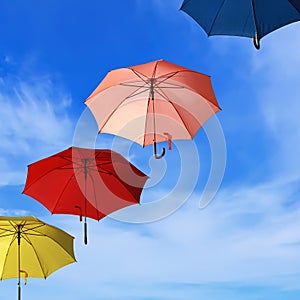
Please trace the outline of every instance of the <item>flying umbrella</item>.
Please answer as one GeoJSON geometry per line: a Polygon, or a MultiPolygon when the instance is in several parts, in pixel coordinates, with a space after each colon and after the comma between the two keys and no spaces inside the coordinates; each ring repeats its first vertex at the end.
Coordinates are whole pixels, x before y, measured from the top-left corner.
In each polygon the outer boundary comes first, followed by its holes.
{"type": "Polygon", "coordinates": [[[56,270],[76,261],[74,256],[73,243],[74,238],[59,228],[49,225],[32,216],[15,217],[5,216],[0,216],[0,268],[1,280],[11,278],[18,278],[18,299],[21,300],[21,283],[20,285],[21,274],[24,278],[26,283],[27,277],[42,278],[46,278],[56,270]]]}
{"type": "Polygon", "coordinates": [[[300,0],[289,0],[290,4],[291,2],[293,6],[294,4],[294,6],[300,13],[300,0]]]}
{"type": "Polygon", "coordinates": [[[164,147],[161,155],[157,154],[156,143],[166,141],[171,149],[171,140],[181,140],[192,139],[200,127],[215,113],[220,109],[211,84],[210,76],[185,68],[163,60],[158,60],[144,64],[110,71],[98,86],[86,100],[85,104],[89,107],[97,122],[99,132],[112,134],[121,136],[134,141],[143,146],[153,144],[155,157],[160,158],[165,154],[164,147]]]}
{"type": "Polygon", "coordinates": [[[142,189],[148,177],[118,153],[110,150],[79,148],[81,147],[70,147],[70,148],[36,162],[28,166],[28,172],[26,182],[23,193],[30,196],[38,201],[46,207],[51,213],[58,214],[71,214],[80,216],[80,221],[84,216],[84,243],[87,244],[87,217],[99,220],[111,213],[127,206],[139,203],[142,189]]]}
{"type": "Polygon", "coordinates": [[[184,11],[194,19],[204,30],[208,36],[217,35],[227,35],[248,37],[253,38],[254,44],[258,50],[260,47],[260,39],[271,32],[286,25],[300,20],[300,12],[289,2],[297,2],[299,7],[299,1],[278,0],[274,1],[262,0],[230,0],[226,1],[222,0],[184,0],[180,9],[184,11]]]}

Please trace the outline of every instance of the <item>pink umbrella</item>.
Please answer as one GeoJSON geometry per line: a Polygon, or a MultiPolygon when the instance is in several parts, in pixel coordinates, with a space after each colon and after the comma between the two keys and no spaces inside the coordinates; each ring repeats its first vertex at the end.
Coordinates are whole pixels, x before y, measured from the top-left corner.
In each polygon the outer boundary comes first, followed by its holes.
{"type": "Polygon", "coordinates": [[[123,68],[110,71],[90,96],[86,99],[85,103],[90,109],[97,121],[99,132],[112,134],[124,137],[145,146],[154,144],[154,154],[156,158],[161,158],[165,152],[165,147],[161,155],[157,155],[156,142],[168,141],[170,150],[172,140],[186,140],[193,139],[199,128],[215,113],[220,109],[211,84],[210,76],[185,68],[163,60],[151,62],[131,67],[123,68]]]}

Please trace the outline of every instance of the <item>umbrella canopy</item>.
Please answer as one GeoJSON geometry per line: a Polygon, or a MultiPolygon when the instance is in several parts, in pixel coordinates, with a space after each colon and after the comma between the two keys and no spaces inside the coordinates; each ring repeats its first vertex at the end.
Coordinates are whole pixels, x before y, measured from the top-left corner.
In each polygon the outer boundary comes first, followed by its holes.
{"type": "MultiPolygon", "coordinates": [[[[226,1],[222,0],[184,0],[181,9],[193,18],[204,30],[208,36],[215,35],[228,35],[248,37],[253,38],[255,47],[258,49],[260,48],[260,39],[271,32],[283,26],[300,20],[300,12],[287,0],[278,0],[274,1],[264,0],[230,0],[226,1]]],[[[290,1],[295,2],[295,0],[290,1]]]]}
{"type": "Polygon", "coordinates": [[[86,99],[85,103],[90,109],[97,121],[99,132],[114,134],[127,138],[145,146],[153,143],[155,157],[159,158],[163,155],[156,155],[156,143],[165,141],[178,140],[192,139],[200,127],[216,112],[220,109],[211,84],[210,76],[185,68],[163,60],[158,60],[144,64],[110,71],[90,96],[86,99]]]}
{"type": "Polygon", "coordinates": [[[294,6],[300,13],[300,0],[289,0],[290,4],[291,2],[293,6],[294,4],[294,6]]]}
{"type": "Polygon", "coordinates": [[[18,278],[18,300],[21,296],[20,277],[24,276],[26,281],[26,277],[45,278],[58,269],[76,261],[74,256],[73,243],[74,238],[69,234],[58,228],[47,224],[32,216],[16,217],[4,216],[0,216],[0,279],[18,278]]]}
{"type": "Polygon", "coordinates": [[[85,244],[87,243],[86,234],[87,229],[86,217],[92,218],[98,220],[117,210],[140,202],[140,196],[144,185],[148,177],[118,153],[110,150],[91,149],[76,147],[70,147],[70,148],[36,162],[28,166],[28,170],[27,177],[23,193],[32,197],[44,205],[51,213],[58,214],[68,214],[79,215],[80,219],[84,217],[85,244]]]}

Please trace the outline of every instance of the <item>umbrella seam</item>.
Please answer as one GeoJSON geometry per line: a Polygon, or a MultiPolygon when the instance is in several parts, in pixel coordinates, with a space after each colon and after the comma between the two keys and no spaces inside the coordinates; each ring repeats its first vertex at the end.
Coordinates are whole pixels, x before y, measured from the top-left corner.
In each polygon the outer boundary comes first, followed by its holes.
{"type": "MultiPolygon", "coordinates": [[[[130,185],[131,187],[131,185],[125,182],[118,176],[113,173],[109,174],[114,177],[118,182],[121,182],[119,183],[123,185],[122,186],[126,188],[126,189],[133,197],[137,204],[138,203],[139,203],[138,199],[137,201],[134,195],[131,191],[131,190],[126,187],[126,185],[130,185]]],[[[123,198],[121,198],[121,199],[131,203],[133,203],[128,200],[123,198]]],[[[112,190],[111,192],[113,193],[112,190]]]]}
{"type": "MultiPolygon", "coordinates": [[[[189,86],[188,85],[184,85],[183,83],[182,87],[194,92],[197,94],[201,95],[206,101],[208,101],[215,106],[215,107],[220,108],[219,105],[215,105],[210,99],[208,99],[200,93],[189,86]]],[[[191,72],[196,74],[200,74],[198,72],[191,70],[183,70],[175,72],[178,73],[178,74],[182,72],[191,72]]],[[[201,73],[201,74],[210,78],[211,78],[211,76],[201,73]]],[[[167,78],[168,79],[172,77],[177,74],[172,74],[174,75],[167,78]]],[[[159,77],[157,78],[162,78],[160,77],[159,77]]]]}
{"type": "Polygon", "coordinates": [[[208,33],[208,37],[210,35],[213,27],[216,21],[216,20],[218,17],[224,5],[226,0],[223,0],[223,1],[218,10],[216,14],[210,27],[210,29],[208,33]]]}
{"type": "Polygon", "coordinates": [[[158,66],[159,61],[156,61],[153,71],[152,76],[152,78],[155,78],[156,71],[158,66]]]}
{"type": "Polygon", "coordinates": [[[75,176],[75,171],[74,174],[71,175],[68,180],[66,184],[65,184],[63,189],[62,190],[62,191],[56,201],[54,206],[52,210],[48,209],[53,212],[54,212],[54,211],[56,208],[62,196],[66,189],[67,189],[68,185],[75,176]]]}
{"type": "Polygon", "coordinates": [[[257,33],[258,37],[259,39],[258,31],[258,27],[256,26],[258,26],[257,22],[256,13],[254,5],[254,0],[251,0],[251,4],[253,17],[255,29],[256,35],[257,33]]]}
{"type": "MultiPolygon", "coordinates": [[[[55,239],[56,238],[45,234],[43,234],[46,238],[51,240],[61,247],[66,253],[68,253],[69,256],[74,259],[74,258],[64,246],[65,245],[63,245],[55,239]]],[[[62,233],[67,235],[74,240],[74,237],[73,237],[66,232],[62,231],[60,228],[53,226],[49,224],[43,224],[46,226],[59,231],[62,233]]],[[[30,244],[32,244],[32,243],[29,238],[30,244]]],[[[41,232],[36,231],[39,233],[41,232]]],[[[73,255],[73,250],[72,253],[73,255]]]]}
{"type": "Polygon", "coordinates": [[[12,235],[12,239],[7,249],[4,261],[3,266],[1,277],[1,280],[3,280],[4,272],[5,267],[7,259],[12,243],[16,240],[17,236],[16,237],[16,233],[15,231],[12,235]]]}
{"type": "MultiPolygon", "coordinates": [[[[140,89],[136,89],[135,91],[131,93],[120,101],[119,103],[113,110],[106,119],[101,128],[98,129],[99,132],[104,128],[109,121],[112,116],[115,112],[123,103],[125,101],[135,92],[140,89]]],[[[120,85],[119,83],[118,85],[120,85]]]]}
{"type": "Polygon", "coordinates": [[[185,121],[183,119],[176,108],[173,103],[165,93],[161,90],[162,92],[165,96],[167,100],[175,110],[178,116],[183,123],[185,128],[191,139],[193,138],[190,132],[189,131],[185,121]]]}
{"type": "Polygon", "coordinates": [[[26,233],[27,240],[24,236],[23,238],[32,248],[38,261],[38,265],[39,265],[43,275],[44,275],[44,279],[45,278],[47,277],[43,268],[39,257],[35,248],[30,239],[27,235],[26,233]]]}
{"type": "MultiPolygon", "coordinates": [[[[41,176],[37,178],[32,182],[28,185],[25,185],[25,187],[23,191],[24,194],[26,194],[25,191],[29,189],[32,185],[45,176],[52,172],[56,170],[57,168],[53,169],[52,169],[48,171],[47,172],[42,174],[41,176]]],[[[68,164],[64,165],[65,166],[68,164]]],[[[36,163],[38,163],[37,161],[36,163]]]]}

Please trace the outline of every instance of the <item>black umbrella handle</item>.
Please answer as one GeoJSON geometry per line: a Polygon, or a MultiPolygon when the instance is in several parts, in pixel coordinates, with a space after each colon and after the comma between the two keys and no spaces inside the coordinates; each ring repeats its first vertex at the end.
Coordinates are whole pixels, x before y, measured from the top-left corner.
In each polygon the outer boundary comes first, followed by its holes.
{"type": "Polygon", "coordinates": [[[253,42],[256,49],[259,50],[260,48],[260,40],[258,35],[257,32],[253,38],[253,42]]]}
{"type": "Polygon", "coordinates": [[[86,246],[88,242],[87,237],[87,223],[85,219],[84,226],[84,243],[86,246]]]}
{"type": "Polygon", "coordinates": [[[159,155],[158,156],[157,151],[156,142],[153,143],[154,147],[154,157],[157,159],[161,159],[165,154],[165,149],[163,146],[162,151],[163,152],[159,155]]]}

